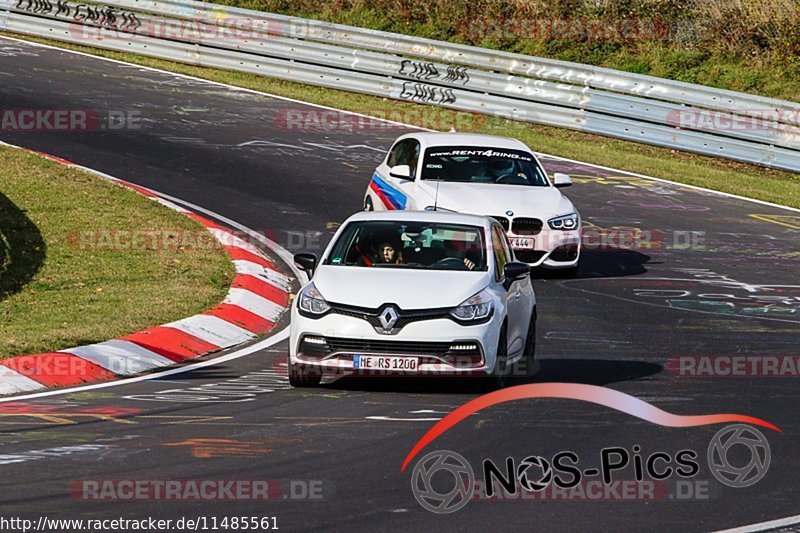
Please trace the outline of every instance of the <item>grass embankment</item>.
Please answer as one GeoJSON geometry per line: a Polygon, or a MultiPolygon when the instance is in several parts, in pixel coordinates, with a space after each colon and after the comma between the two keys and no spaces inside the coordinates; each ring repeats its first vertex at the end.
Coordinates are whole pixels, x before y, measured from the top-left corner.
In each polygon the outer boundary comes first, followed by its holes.
{"type": "Polygon", "coordinates": [[[103,341],[191,315],[211,307],[223,299],[233,275],[233,269],[226,252],[218,246],[191,246],[191,237],[204,235],[205,230],[201,225],[138,194],[81,170],[70,168],[20,150],[0,146],[0,357],[57,350],[78,345],[103,341]]]}

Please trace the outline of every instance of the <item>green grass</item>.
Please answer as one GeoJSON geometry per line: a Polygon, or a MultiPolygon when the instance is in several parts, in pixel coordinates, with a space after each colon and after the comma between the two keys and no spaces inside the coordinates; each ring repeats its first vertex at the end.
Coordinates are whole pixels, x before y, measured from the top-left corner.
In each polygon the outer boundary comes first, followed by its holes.
{"type": "Polygon", "coordinates": [[[311,86],[249,74],[199,67],[144,57],[135,54],[114,52],[36,39],[28,39],[66,48],[142,65],[153,67],[305,101],[381,117],[386,117],[419,126],[447,130],[454,125],[458,131],[471,131],[516,137],[537,151],[628,171],[800,208],[800,175],[703,156],[561,129],[454,111],[354,93],[311,86]]]}
{"type": "Polygon", "coordinates": [[[109,235],[116,231],[186,231],[199,235],[206,231],[203,226],[136,193],[83,171],[61,165],[24,151],[0,147],[0,224],[6,269],[0,268],[0,357],[57,350],[83,344],[99,342],[195,314],[223,300],[233,276],[233,269],[226,252],[220,247],[209,248],[167,246],[158,248],[116,249],[112,246],[95,246],[96,240],[85,238],[102,231],[109,235]]]}

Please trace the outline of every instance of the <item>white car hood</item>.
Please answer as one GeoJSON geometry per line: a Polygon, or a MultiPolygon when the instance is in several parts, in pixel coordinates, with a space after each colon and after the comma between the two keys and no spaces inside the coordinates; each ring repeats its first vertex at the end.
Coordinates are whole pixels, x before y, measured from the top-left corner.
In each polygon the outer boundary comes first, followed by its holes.
{"type": "Polygon", "coordinates": [[[313,281],[321,295],[329,302],[375,309],[386,303],[393,303],[405,310],[454,307],[489,285],[489,272],[481,272],[407,269],[387,267],[368,267],[321,265],[314,274],[313,281]]]}
{"type": "MultiPolygon", "coordinates": [[[[575,211],[571,202],[555,187],[534,187],[497,184],[469,184],[440,182],[437,205],[442,208],[465,213],[494,216],[507,216],[506,211],[513,211],[514,216],[523,216],[536,217],[545,220],[551,217],[568,214],[575,211]]],[[[418,186],[421,198],[430,197],[430,205],[433,205],[436,192],[436,181],[421,181],[418,186]]]]}

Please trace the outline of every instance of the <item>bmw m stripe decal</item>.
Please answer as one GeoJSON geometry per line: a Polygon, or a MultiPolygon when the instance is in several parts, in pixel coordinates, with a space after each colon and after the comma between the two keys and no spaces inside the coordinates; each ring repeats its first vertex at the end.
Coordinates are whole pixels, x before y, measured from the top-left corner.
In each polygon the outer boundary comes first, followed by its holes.
{"type": "Polygon", "coordinates": [[[369,186],[372,191],[379,197],[387,209],[392,210],[404,210],[407,203],[407,197],[401,192],[391,186],[376,174],[374,174],[369,186]]]}

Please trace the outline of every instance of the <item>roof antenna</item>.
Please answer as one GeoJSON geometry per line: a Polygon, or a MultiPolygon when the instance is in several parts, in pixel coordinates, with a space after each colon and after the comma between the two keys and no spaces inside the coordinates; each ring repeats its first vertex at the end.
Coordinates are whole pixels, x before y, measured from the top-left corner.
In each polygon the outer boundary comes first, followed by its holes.
{"type": "Polygon", "coordinates": [[[435,211],[439,210],[438,209],[438,200],[439,186],[441,182],[441,175],[437,175],[437,182],[435,195],[434,210],[435,211]]]}

